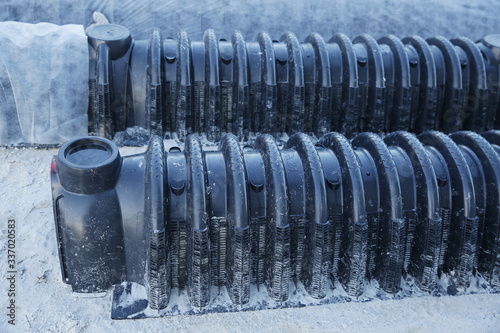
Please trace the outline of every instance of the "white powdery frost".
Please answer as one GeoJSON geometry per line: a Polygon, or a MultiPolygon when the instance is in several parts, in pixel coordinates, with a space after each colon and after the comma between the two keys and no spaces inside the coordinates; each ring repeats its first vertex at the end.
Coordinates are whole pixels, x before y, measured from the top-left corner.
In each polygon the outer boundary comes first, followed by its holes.
{"type": "Polygon", "coordinates": [[[88,126],[87,112],[88,108],[88,51],[87,40],[83,27],[79,25],[70,25],[60,26],[48,23],[31,24],[16,22],[0,22],[0,144],[12,144],[25,143],[48,144],[62,143],[76,136],[86,135],[88,126]]]}

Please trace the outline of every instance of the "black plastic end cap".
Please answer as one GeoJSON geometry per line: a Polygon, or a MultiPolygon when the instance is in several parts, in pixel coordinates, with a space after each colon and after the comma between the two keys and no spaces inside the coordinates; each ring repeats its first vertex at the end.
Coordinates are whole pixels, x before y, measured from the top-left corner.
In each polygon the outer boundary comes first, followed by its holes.
{"type": "Polygon", "coordinates": [[[126,54],[132,43],[132,38],[128,29],[120,25],[112,24],[93,25],[87,29],[88,42],[96,51],[99,44],[104,43],[109,47],[111,56],[113,60],[119,59],[126,54]]]}
{"type": "Polygon", "coordinates": [[[70,192],[82,194],[93,194],[105,191],[114,187],[118,178],[121,168],[121,158],[117,146],[112,142],[104,138],[96,137],[86,137],[70,141],[63,145],[60,149],[56,159],[56,164],[60,182],[62,187],[66,190],[70,192]]]}
{"type": "Polygon", "coordinates": [[[496,57],[500,59],[500,34],[491,34],[484,37],[482,43],[486,46],[492,50],[496,56],[496,57]]]}

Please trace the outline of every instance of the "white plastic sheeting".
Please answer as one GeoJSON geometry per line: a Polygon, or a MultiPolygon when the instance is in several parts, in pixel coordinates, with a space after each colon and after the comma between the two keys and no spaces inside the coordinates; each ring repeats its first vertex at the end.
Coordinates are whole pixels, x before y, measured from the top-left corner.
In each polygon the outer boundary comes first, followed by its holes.
{"type": "Polygon", "coordinates": [[[164,37],[175,37],[180,29],[186,30],[192,40],[200,40],[205,29],[213,29],[218,38],[224,38],[229,40],[234,30],[240,30],[246,40],[254,40],[260,31],[267,31],[273,39],[279,39],[283,33],[290,30],[301,40],[312,32],[318,32],[327,40],[335,33],[342,32],[353,38],[363,33],[369,33],[378,38],[386,34],[394,34],[401,38],[416,34],[426,38],[435,35],[442,35],[447,38],[463,35],[475,40],[500,30],[500,21],[497,16],[500,11],[500,1],[496,0],[473,1],[469,0],[373,0],[369,1],[349,0],[255,0],[251,1],[237,0],[200,0],[196,1],[174,0],[70,0],[1,0],[0,5],[0,21],[13,20],[33,23],[42,22],[49,22],[57,24],[82,24],[87,27],[93,22],[92,12],[97,11],[105,15],[109,22],[126,26],[130,31],[134,39],[148,39],[153,28],[158,28],[164,37]]]}
{"type": "Polygon", "coordinates": [[[15,22],[0,22],[0,144],[53,144],[62,143],[74,137],[86,135],[88,130],[88,52],[87,39],[82,25],[68,25],[60,26],[47,23],[31,24],[15,22]]]}

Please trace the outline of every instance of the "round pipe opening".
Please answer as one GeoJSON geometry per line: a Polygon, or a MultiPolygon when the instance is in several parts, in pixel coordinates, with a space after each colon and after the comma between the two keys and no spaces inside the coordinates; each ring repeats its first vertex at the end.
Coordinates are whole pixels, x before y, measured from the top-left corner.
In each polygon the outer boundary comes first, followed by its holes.
{"type": "Polygon", "coordinates": [[[121,158],[118,149],[114,143],[104,138],[96,137],[85,137],[66,143],[59,151],[56,162],[59,177],[62,187],[71,192],[90,194],[96,193],[113,188],[118,178],[121,168],[121,158]]]}
{"type": "Polygon", "coordinates": [[[63,157],[66,163],[73,167],[86,168],[96,168],[107,164],[115,160],[118,154],[117,149],[106,139],[96,137],[94,138],[83,138],[72,142],[63,149],[63,157]]]}

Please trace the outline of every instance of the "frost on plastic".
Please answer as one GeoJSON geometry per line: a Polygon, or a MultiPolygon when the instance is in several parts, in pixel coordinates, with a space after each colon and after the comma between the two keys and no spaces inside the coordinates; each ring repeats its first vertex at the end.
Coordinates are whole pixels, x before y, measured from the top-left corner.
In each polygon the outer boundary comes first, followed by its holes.
{"type": "Polygon", "coordinates": [[[75,137],[86,135],[88,130],[87,110],[88,106],[88,51],[87,40],[83,27],[78,25],[68,25],[60,26],[46,23],[30,24],[15,22],[0,22],[0,145],[19,144],[58,144],[75,137]]]}

